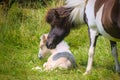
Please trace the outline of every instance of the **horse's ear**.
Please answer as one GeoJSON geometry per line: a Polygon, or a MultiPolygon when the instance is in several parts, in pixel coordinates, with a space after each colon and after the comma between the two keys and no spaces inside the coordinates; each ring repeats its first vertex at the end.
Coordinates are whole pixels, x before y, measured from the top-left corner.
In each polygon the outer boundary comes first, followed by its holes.
{"type": "Polygon", "coordinates": [[[47,12],[46,17],[46,22],[51,23],[53,19],[55,10],[53,9],[51,9],[47,12]]]}
{"type": "Polygon", "coordinates": [[[56,11],[58,10],[55,10],[55,14],[54,12],[56,18],[59,18],[60,17],[58,12],[56,11]]]}

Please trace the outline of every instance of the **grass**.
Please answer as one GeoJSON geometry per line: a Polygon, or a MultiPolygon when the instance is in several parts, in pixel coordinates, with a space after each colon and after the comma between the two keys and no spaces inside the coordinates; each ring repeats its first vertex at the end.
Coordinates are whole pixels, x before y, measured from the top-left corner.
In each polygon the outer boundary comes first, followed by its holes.
{"type": "MultiPolygon", "coordinates": [[[[103,37],[99,37],[98,40],[96,48],[96,53],[94,57],[94,62],[92,71],[89,75],[85,76],[83,76],[83,74],[86,68],[87,62],[88,53],[89,45],[89,39],[87,31],[87,26],[85,25],[81,25],[83,26],[79,29],[75,29],[71,30],[71,33],[65,39],[65,40],[70,46],[70,48],[74,55],[77,63],[78,65],[77,69],[65,70],[63,70],[57,69],[50,72],[46,72],[41,70],[32,70],[33,67],[39,66],[42,68],[43,63],[48,59],[46,58],[42,60],[39,60],[37,56],[38,52],[39,41],[39,37],[43,34],[49,32],[49,26],[45,21],[45,14],[47,10],[51,7],[60,6],[61,2],[56,4],[54,0],[48,7],[43,7],[36,9],[19,7],[19,5],[15,3],[12,5],[6,16],[3,10],[0,5],[0,80],[120,80],[120,75],[116,73],[115,72],[114,60],[111,54],[109,41],[103,37]]],[[[120,43],[118,43],[118,51],[120,55],[120,43]]],[[[120,61],[120,57],[119,55],[119,59],[120,61]]]]}

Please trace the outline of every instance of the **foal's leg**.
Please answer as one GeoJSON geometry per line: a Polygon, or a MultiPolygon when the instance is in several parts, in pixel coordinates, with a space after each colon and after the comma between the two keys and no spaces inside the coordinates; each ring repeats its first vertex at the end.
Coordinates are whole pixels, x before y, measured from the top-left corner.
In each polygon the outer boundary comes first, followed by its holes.
{"type": "Polygon", "coordinates": [[[118,58],[118,54],[117,49],[116,42],[112,41],[110,41],[112,54],[114,58],[116,67],[116,72],[119,72],[120,74],[120,67],[118,58]]]}
{"type": "Polygon", "coordinates": [[[85,75],[89,73],[91,71],[92,67],[93,60],[94,54],[95,50],[94,52],[95,48],[98,35],[98,33],[96,29],[91,29],[89,30],[90,38],[90,46],[88,56],[88,61],[86,71],[84,74],[85,75]]]}

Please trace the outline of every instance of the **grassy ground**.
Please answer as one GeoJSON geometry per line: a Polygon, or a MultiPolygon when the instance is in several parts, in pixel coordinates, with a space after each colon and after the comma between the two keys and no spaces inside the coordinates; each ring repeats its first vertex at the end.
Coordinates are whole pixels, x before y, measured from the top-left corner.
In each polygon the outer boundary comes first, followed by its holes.
{"type": "MultiPolygon", "coordinates": [[[[78,65],[77,69],[65,70],[56,69],[56,70],[49,72],[45,72],[41,69],[42,70],[32,70],[32,68],[38,66],[42,68],[43,63],[48,59],[46,58],[42,60],[39,60],[37,56],[38,52],[39,41],[39,37],[43,34],[48,32],[50,27],[49,26],[45,21],[45,14],[47,10],[51,7],[57,6],[55,2],[51,2],[50,6],[49,6],[45,8],[43,7],[36,9],[29,8],[25,7],[21,7],[16,3],[13,4],[7,14],[4,12],[2,7],[0,5],[0,80],[120,80],[120,75],[116,73],[115,72],[114,60],[111,54],[109,42],[108,40],[102,37],[99,37],[96,49],[96,53],[94,57],[94,61],[93,68],[91,74],[87,75],[88,76],[83,76],[87,63],[87,55],[89,47],[89,40],[87,31],[87,27],[86,25],[82,25],[81,29],[73,29],[70,34],[66,39],[65,37],[65,41],[67,41],[70,46],[70,48],[74,55],[76,59],[78,65]]],[[[120,55],[120,43],[118,43],[118,51],[120,55]]],[[[57,3],[57,5],[61,5],[61,1],[60,3],[57,3]]],[[[119,59],[120,61],[120,56],[119,59]]]]}

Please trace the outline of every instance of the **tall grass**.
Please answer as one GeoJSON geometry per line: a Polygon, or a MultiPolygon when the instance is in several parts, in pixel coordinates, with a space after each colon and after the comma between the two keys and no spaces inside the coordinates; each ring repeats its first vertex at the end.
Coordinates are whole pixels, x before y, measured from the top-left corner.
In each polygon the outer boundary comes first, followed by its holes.
{"type": "MultiPolygon", "coordinates": [[[[77,63],[78,65],[77,69],[65,70],[61,70],[57,69],[53,71],[49,72],[41,71],[43,70],[39,70],[35,71],[31,69],[34,67],[39,66],[42,68],[43,63],[48,59],[46,58],[40,61],[37,57],[39,42],[39,38],[42,34],[47,33],[48,33],[50,28],[48,24],[45,21],[45,15],[49,8],[51,8],[62,5],[62,4],[64,0],[53,0],[45,7],[34,8],[26,7],[21,7],[18,3],[14,3],[8,11],[9,12],[5,13],[1,5],[0,8],[0,80],[119,80],[120,78],[119,74],[115,74],[115,66],[113,58],[110,53],[111,53],[109,41],[105,38],[101,37],[98,38],[98,42],[96,48],[96,53],[94,57],[94,61],[92,73],[86,76],[81,75],[84,73],[87,63],[89,44],[89,37],[87,27],[86,25],[82,25],[80,29],[72,29],[69,35],[65,40],[70,46],[70,48],[74,55],[77,63]]],[[[120,54],[120,43],[118,43],[118,51],[120,54]]],[[[119,59],[120,61],[120,56],[119,59]]]]}

